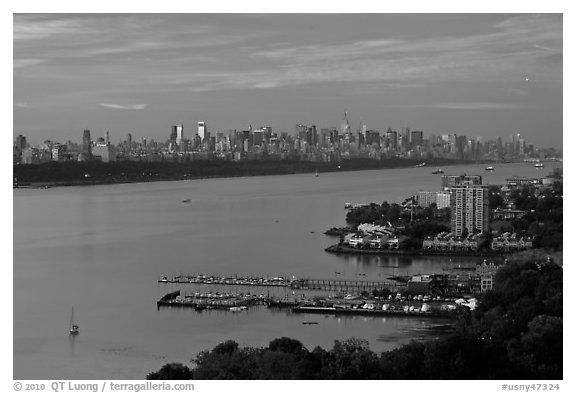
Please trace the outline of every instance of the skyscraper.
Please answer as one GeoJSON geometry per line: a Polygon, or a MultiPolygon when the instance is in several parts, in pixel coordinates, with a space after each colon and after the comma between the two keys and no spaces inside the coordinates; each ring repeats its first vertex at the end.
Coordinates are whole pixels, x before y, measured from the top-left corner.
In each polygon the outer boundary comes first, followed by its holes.
{"type": "Polygon", "coordinates": [[[386,139],[388,140],[389,147],[392,151],[396,151],[398,148],[398,141],[397,132],[392,130],[391,128],[388,128],[385,135],[386,135],[386,139]]]}
{"type": "Polygon", "coordinates": [[[198,122],[198,134],[202,142],[204,142],[204,141],[207,136],[207,128],[205,122],[201,121],[202,122],[198,122]]]}
{"type": "Polygon", "coordinates": [[[452,233],[456,236],[462,236],[466,231],[468,234],[477,233],[482,233],[489,230],[489,215],[488,192],[487,186],[479,185],[461,185],[450,188],[451,228],[452,233]]]}
{"type": "Polygon", "coordinates": [[[182,143],[183,137],[183,125],[181,124],[179,124],[175,126],[176,128],[176,138],[175,142],[178,146],[179,145],[182,143]]]}
{"type": "Polygon", "coordinates": [[[26,137],[20,134],[16,137],[15,144],[15,148],[19,150],[20,151],[24,150],[27,144],[26,137]]]}
{"type": "Polygon", "coordinates": [[[175,146],[176,144],[177,137],[178,133],[178,125],[174,125],[173,127],[172,125],[169,141],[172,146],[175,146]]]}
{"type": "Polygon", "coordinates": [[[83,131],[83,135],[82,154],[84,155],[84,159],[90,159],[92,155],[91,150],[91,141],[90,130],[86,129],[83,131]]]}
{"type": "Polygon", "coordinates": [[[411,131],[410,139],[410,143],[411,147],[420,146],[422,146],[423,142],[423,132],[421,131],[411,131]]]}

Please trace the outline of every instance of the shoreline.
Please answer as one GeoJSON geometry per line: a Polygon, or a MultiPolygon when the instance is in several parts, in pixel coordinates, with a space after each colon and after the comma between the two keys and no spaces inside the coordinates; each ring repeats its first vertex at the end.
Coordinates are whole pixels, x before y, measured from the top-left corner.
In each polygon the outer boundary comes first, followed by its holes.
{"type": "MultiPolygon", "coordinates": [[[[376,160],[358,159],[336,163],[301,161],[245,161],[241,162],[199,161],[192,163],[176,163],[166,162],[152,163],[122,162],[106,163],[98,162],[76,163],[61,163],[53,162],[42,164],[13,166],[13,176],[19,180],[13,187],[14,189],[25,188],[42,189],[56,187],[86,186],[175,181],[264,176],[325,173],[373,170],[414,168],[424,160],[404,159],[376,160]]],[[[426,168],[432,169],[438,166],[454,166],[493,163],[493,161],[460,161],[449,159],[433,159],[427,161],[426,168]]]]}
{"type": "Polygon", "coordinates": [[[430,256],[452,256],[475,257],[489,257],[493,258],[495,257],[504,259],[507,254],[503,253],[487,252],[477,252],[455,251],[438,251],[416,250],[400,250],[378,249],[359,249],[347,246],[337,244],[333,244],[323,251],[339,255],[344,254],[354,254],[361,255],[359,254],[374,255],[387,255],[430,256]]]}

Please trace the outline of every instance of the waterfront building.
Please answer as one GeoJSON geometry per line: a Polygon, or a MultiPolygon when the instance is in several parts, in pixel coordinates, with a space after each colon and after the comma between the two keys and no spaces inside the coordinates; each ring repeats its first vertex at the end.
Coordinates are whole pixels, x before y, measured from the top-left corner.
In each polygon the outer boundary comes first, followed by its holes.
{"type": "Polygon", "coordinates": [[[506,252],[511,251],[517,251],[529,249],[533,247],[532,239],[527,237],[518,237],[515,232],[511,234],[507,232],[492,240],[491,248],[495,251],[502,251],[506,252]]]}
{"type": "Polygon", "coordinates": [[[464,174],[462,175],[443,175],[441,178],[441,186],[443,191],[449,188],[461,185],[482,185],[482,175],[468,175],[464,174]]]}
{"type": "Polygon", "coordinates": [[[437,251],[454,251],[458,252],[467,251],[476,251],[478,250],[482,239],[479,234],[473,234],[469,235],[465,238],[449,233],[444,232],[439,234],[434,238],[430,237],[425,238],[422,245],[423,249],[437,251]]]}
{"type": "Polygon", "coordinates": [[[449,192],[437,192],[436,199],[437,209],[449,208],[450,206],[450,197],[451,197],[449,192]]]}
{"type": "Polygon", "coordinates": [[[488,190],[487,186],[477,185],[460,185],[450,188],[451,198],[450,204],[451,210],[451,232],[457,236],[461,236],[466,231],[471,234],[476,233],[482,233],[489,230],[489,217],[488,190]]]}
{"type": "Polygon", "coordinates": [[[430,206],[432,204],[437,204],[437,192],[427,191],[419,191],[417,195],[417,200],[418,206],[425,208],[430,206]]]}
{"type": "Polygon", "coordinates": [[[526,185],[535,184],[539,183],[538,179],[534,178],[523,177],[517,176],[515,176],[511,178],[507,178],[506,181],[509,186],[519,186],[526,185]]]}

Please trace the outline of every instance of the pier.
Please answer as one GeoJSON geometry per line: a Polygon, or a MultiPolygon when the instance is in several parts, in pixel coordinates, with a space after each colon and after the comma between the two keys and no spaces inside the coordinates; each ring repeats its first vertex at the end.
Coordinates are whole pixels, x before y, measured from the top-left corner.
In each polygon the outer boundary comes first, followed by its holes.
{"type": "Polygon", "coordinates": [[[403,290],[406,286],[406,282],[392,280],[386,281],[339,279],[296,278],[276,277],[272,278],[256,277],[235,277],[192,275],[180,275],[169,279],[165,276],[157,282],[162,283],[191,284],[216,285],[235,285],[248,286],[271,287],[282,287],[292,289],[329,291],[348,292],[359,293],[364,291],[369,292],[376,290],[380,290],[387,289],[391,291],[403,290]]]}
{"type": "Polygon", "coordinates": [[[380,290],[387,289],[391,291],[396,291],[405,288],[405,284],[400,282],[373,281],[365,280],[333,279],[321,279],[303,278],[294,281],[290,284],[292,289],[314,290],[330,291],[349,292],[359,293],[364,291],[369,292],[376,290],[380,290]]]}

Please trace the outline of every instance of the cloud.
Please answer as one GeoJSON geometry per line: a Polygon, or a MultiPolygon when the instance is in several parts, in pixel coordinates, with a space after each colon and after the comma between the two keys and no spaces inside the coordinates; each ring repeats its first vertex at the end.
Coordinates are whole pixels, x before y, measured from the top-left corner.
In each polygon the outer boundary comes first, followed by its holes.
{"type": "Polygon", "coordinates": [[[27,58],[22,58],[20,59],[14,59],[13,62],[13,67],[16,68],[21,68],[28,67],[45,63],[45,60],[41,59],[27,58]]]}
{"type": "Polygon", "coordinates": [[[450,35],[425,35],[389,36],[376,34],[348,41],[327,38],[313,34],[304,41],[298,39],[298,32],[281,34],[281,42],[270,42],[275,35],[256,24],[249,27],[239,26],[235,16],[208,16],[197,19],[186,15],[161,15],[102,15],[98,16],[74,15],[14,16],[15,32],[14,51],[14,69],[40,65],[26,70],[21,76],[65,81],[70,85],[90,78],[103,87],[123,89],[133,96],[142,88],[201,92],[235,89],[273,89],[282,87],[345,82],[422,86],[463,82],[473,84],[518,80],[518,74],[529,75],[540,81],[558,83],[562,65],[562,22],[544,15],[505,18],[491,17],[501,22],[472,34],[456,30],[450,35]]]}
{"type": "Polygon", "coordinates": [[[149,104],[141,104],[123,105],[107,103],[100,103],[99,105],[106,108],[116,109],[125,110],[141,110],[145,109],[148,105],[149,104]]]}
{"type": "Polygon", "coordinates": [[[18,102],[14,103],[14,106],[18,108],[30,108],[30,105],[28,103],[24,102],[18,102]]]}
{"type": "Polygon", "coordinates": [[[446,103],[439,103],[419,105],[414,105],[416,106],[433,108],[444,109],[453,109],[476,110],[483,110],[506,109],[516,109],[524,107],[520,104],[514,103],[507,103],[485,102],[448,102],[446,103]]]}
{"type": "Polygon", "coordinates": [[[14,40],[37,40],[49,38],[55,35],[67,35],[77,33],[80,28],[74,20],[68,19],[48,19],[47,17],[40,15],[27,15],[18,14],[14,15],[13,33],[14,40]]]}

